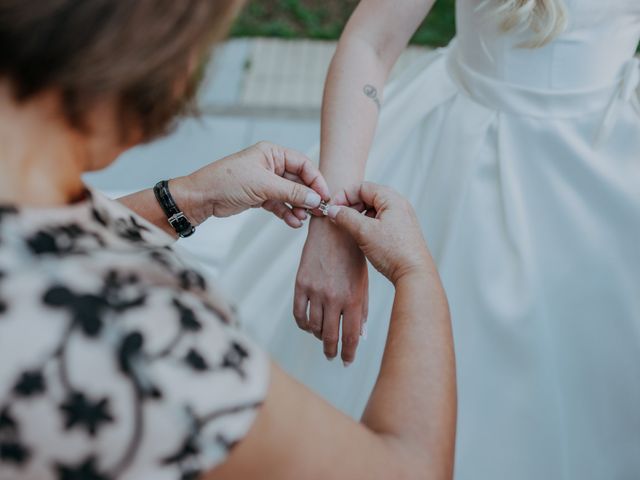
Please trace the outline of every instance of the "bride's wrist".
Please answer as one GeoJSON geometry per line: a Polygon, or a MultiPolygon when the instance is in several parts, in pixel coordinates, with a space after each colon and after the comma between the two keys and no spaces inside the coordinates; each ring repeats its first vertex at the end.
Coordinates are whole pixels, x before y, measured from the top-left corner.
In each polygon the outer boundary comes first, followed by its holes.
{"type": "Polygon", "coordinates": [[[341,229],[326,217],[322,216],[312,216],[309,225],[307,237],[316,239],[316,242],[328,244],[332,242],[341,242],[345,241],[353,242],[353,240],[348,233],[341,229]]]}

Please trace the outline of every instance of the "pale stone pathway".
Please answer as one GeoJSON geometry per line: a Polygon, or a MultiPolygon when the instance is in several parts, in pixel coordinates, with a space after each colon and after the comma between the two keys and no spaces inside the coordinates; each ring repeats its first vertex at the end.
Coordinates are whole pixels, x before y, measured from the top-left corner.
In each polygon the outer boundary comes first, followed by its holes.
{"type": "MultiPolygon", "coordinates": [[[[210,90],[205,94],[203,101],[205,110],[213,114],[276,115],[283,117],[317,117],[320,108],[324,83],[328,68],[336,47],[336,42],[307,40],[256,39],[258,40],[232,40],[220,51],[212,66],[214,72],[210,90]],[[217,86],[234,76],[242,78],[234,87],[225,89],[226,94],[216,93],[217,86]],[[222,73],[217,66],[224,66],[222,73]]],[[[411,47],[402,55],[391,76],[391,80],[418,56],[424,54],[427,49],[419,47],[411,47]]]]}

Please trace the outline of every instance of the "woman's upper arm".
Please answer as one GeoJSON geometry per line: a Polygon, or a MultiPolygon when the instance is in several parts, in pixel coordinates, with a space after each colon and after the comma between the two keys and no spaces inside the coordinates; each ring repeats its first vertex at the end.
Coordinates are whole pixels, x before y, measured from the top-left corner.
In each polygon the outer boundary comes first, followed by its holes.
{"type": "Polygon", "coordinates": [[[404,474],[413,473],[409,458],[402,458],[402,451],[394,448],[393,440],[375,434],[362,425],[338,411],[281,371],[277,366],[272,365],[269,391],[252,427],[246,436],[234,449],[223,464],[203,477],[207,480],[228,480],[242,478],[258,478],[265,480],[357,479],[362,478],[371,479],[407,478],[404,474]]]}
{"type": "Polygon", "coordinates": [[[351,17],[343,35],[343,40],[357,38],[366,42],[372,46],[380,59],[390,69],[434,4],[436,0],[362,0],[351,17]]]}

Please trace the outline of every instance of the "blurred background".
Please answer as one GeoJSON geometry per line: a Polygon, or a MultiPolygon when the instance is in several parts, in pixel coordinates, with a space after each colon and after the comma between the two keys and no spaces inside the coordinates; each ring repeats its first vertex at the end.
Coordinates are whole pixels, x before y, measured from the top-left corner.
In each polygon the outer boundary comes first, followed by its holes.
{"type": "MultiPolygon", "coordinates": [[[[360,0],[251,0],[247,5],[232,31],[232,36],[249,37],[255,36],[287,38],[309,38],[327,40],[334,40],[339,37],[349,17],[360,0]]],[[[433,46],[442,46],[447,44],[454,34],[454,0],[439,0],[428,18],[419,29],[412,40],[414,44],[433,46]]]]}
{"type": "MultiPolygon", "coordinates": [[[[219,47],[209,63],[199,98],[200,107],[203,113],[201,118],[184,120],[170,137],[130,150],[107,170],[86,175],[87,183],[114,197],[153,186],[157,181],[183,175],[262,140],[267,140],[309,153],[318,142],[320,129],[320,110],[324,80],[339,36],[359,0],[250,0],[233,26],[229,40],[219,47]]],[[[186,252],[195,256],[214,275],[247,215],[242,215],[231,219],[213,219],[201,226],[197,235],[179,242],[186,252]],[[225,222],[224,236],[219,227],[219,222],[225,222]]],[[[432,12],[413,37],[411,44],[396,66],[390,81],[418,56],[423,55],[428,49],[446,45],[454,35],[454,0],[438,0],[432,12]]],[[[303,231],[291,233],[303,235],[303,231]]]]}

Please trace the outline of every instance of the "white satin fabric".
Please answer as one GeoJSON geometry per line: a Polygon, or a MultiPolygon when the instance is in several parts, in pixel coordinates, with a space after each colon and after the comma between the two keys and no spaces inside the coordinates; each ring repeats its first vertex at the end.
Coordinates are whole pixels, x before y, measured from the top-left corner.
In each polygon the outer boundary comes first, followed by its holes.
{"type": "MultiPolygon", "coordinates": [[[[458,0],[458,38],[447,48],[430,53],[388,89],[367,171],[367,179],[391,185],[406,195],[414,204],[444,281],[452,309],[459,384],[459,412],[456,479],[640,479],[640,110],[638,100],[640,65],[633,57],[640,38],[640,3],[635,0],[565,0],[570,19],[568,30],[546,47],[531,50],[518,47],[531,32],[502,33],[475,0],[458,0]]],[[[393,290],[376,272],[371,274],[368,338],[362,342],[357,362],[345,371],[339,362],[327,363],[316,339],[298,331],[291,314],[294,281],[305,234],[291,232],[267,216],[254,216],[241,233],[223,276],[244,317],[258,321],[248,326],[286,370],[350,414],[359,416],[375,379],[385,339],[393,290]]]]}

